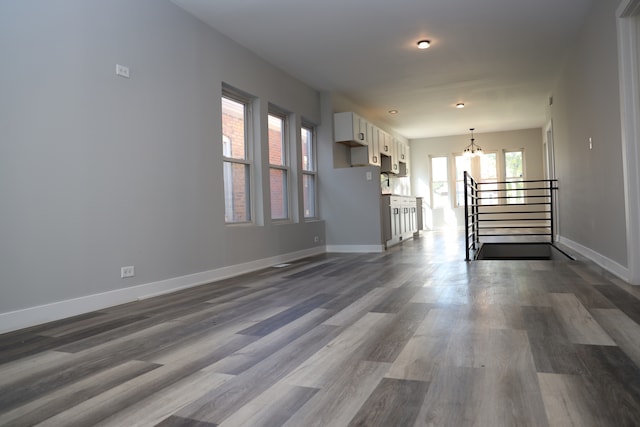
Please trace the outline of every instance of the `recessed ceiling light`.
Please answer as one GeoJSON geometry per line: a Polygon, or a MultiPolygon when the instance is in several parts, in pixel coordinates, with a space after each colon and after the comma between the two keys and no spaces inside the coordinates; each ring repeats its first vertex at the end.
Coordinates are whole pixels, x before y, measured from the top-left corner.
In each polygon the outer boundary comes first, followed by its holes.
{"type": "Polygon", "coordinates": [[[463,109],[465,106],[465,104],[461,102],[456,104],[456,108],[461,109],[463,109]]]}
{"type": "Polygon", "coordinates": [[[430,47],[430,43],[432,43],[428,40],[421,40],[417,42],[417,45],[419,49],[426,49],[430,47]]]}
{"type": "Polygon", "coordinates": [[[392,109],[393,110],[389,110],[388,113],[393,115],[398,114],[398,110],[392,109]]]}

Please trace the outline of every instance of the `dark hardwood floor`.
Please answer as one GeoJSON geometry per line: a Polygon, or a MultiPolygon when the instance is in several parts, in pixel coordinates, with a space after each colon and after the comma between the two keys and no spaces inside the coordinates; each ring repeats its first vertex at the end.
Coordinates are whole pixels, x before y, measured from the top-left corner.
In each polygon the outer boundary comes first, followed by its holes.
{"type": "Polygon", "coordinates": [[[427,233],[381,254],[328,254],[163,296],[111,308],[0,336],[0,424],[10,426],[282,426],[640,426],[640,291],[582,261],[492,261],[464,262],[463,245],[458,234],[427,233]]]}

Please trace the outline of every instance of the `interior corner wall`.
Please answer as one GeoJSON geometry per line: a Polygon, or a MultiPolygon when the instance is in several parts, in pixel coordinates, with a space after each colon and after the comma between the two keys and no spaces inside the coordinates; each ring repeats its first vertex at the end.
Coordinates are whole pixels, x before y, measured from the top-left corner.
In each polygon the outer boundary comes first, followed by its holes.
{"type": "Polygon", "coordinates": [[[558,231],[562,240],[573,243],[607,264],[623,268],[628,265],[627,254],[624,187],[618,69],[616,21],[616,1],[595,1],[580,33],[571,47],[560,77],[553,93],[554,104],[550,107],[553,126],[557,177],[559,181],[559,218],[558,231]]]}
{"type": "MultiPolygon", "coordinates": [[[[324,251],[324,221],[278,224],[225,226],[221,134],[221,87],[224,82],[259,98],[261,107],[271,103],[320,125],[320,94],[240,46],[166,0],[69,0],[62,2],[0,1],[0,56],[5,66],[0,75],[0,315],[98,295],[95,299],[148,284],[184,277],[206,279],[204,273],[315,250],[324,251]],[[120,267],[135,265],[135,277],[120,279],[120,267]],[[130,78],[115,76],[116,63],[130,67],[130,78]]],[[[266,120],[266,107],[259,110],[266,120]]],[[[267,135],[261,128],[255,135],[267,135]]]]}

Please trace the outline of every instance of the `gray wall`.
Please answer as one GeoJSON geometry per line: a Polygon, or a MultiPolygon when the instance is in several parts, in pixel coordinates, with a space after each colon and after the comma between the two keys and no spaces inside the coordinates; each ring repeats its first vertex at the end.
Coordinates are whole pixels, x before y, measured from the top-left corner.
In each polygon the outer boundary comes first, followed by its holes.
{"type": "MultiPolygon", "coordinates": [[[[464,207],[453,208],[455,194],[454,154],[461,154],[466,146],[470,145],[470,134],[462,135],[417,139],[410,141],[411,153],[411,173],[412,187],[416,196],[423,197],[426,208],[426,215],[425,222],[431,229],[441,229],[455,226],[464,227],[464,207]],[[451,208],[430,209],[431,156],[445,156],[449,156],[449,171],[451,202],[451,208]]],[[[542,136],[542,130],[536,128],[523,130],[487,133],[474,133],[475,142],[486,151],[498,151],[498,168],[504,167],[500,159],[500,155],[503,149],[512,150],[524,149],[525,170],[526,180],[544,179],[543,167],[542,136]]]]}
{"type": "Polygon", "coordinates": [[[595,1],[582,30],[571,49],[561,76],[553,92],[554,103],[550,109],[554,132],[556,163],[556,169],[561,189],[559,231],[561,235],[623,266],[628,266],[627,256],[620,111],[616,24],[616,1],[595,1]],[[593,150],[589,149],[589,137],[593,140],[593,150]]]}
{"type": "Polygon", "coordinates": [[[356,250],[358,246],[373,246],[382,244],[380,208],[380,168],[375,166],[349,168],[348,146],[334,142],[333,129],[333,113],[340,111],[357,111],[354,105],[345,105],[345,101],[337,95],[327,92],[322,92],[322,123],[318,132],[318,149],[320,184],[320,202],[321,216],[326,222],[326,243],[330,250],[356,250]],[[366,178],[366,172],[371,172],[372,178],[369,182],[366,178]]]}
{"type": "MultiPolygon", "coordinates": [[[[357,167],[350,167],[350,151],[346,145],[334,142],[333,127],[333,113],[338,112],[355,112],[375,125],[398,138],[405,139],[383,123],[372,120],[373,115],[370,111],[338,93],[323,92],[321,96],[322,100],[322,124],[319,129],[318,155],[319,159],[321,216],[326,222],[326,240],[328,251],[361,251],[373,246],[382,247],[383,243],[380,206],[381,193],[380,176],[380,166],[357,167]],[[367,172],[371,173],[372,180],[366,180],[367,172]]],[[[390,177],[391,187],[396,194],[411,195],[409,177],[390,177]]]]}
{"type": "Polygon", "coordinates": [[[275,225],[266,220],[264,226],[224,226],[220,108],[221,83],[225,82],[260,98],[255,110],[263,120],[256,138],[265,138],[268,101],[315,123],[320,123],[320,94],[268,64],[165,0],[67,0],[54,2],[11,0],[0,2],[0,56],[4,65],[0,78],[0,313],[167,279],[313,248],[324,240],[324,221],[275,225]],[[115,76],[115,63],[130,66],[130,80],[115,76]],[[120,266],[135,265],[136,277],[120,280],[120,266]]]}

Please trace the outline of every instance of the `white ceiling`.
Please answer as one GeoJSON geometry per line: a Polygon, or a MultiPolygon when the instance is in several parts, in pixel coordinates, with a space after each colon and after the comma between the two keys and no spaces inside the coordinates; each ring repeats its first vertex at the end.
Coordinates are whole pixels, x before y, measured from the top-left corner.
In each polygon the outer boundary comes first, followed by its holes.
{"type": "Polygon", "coordinates": [[[365,108],[375,122],[382,122],[408,138],[464,134],[472,126],[482,133],[544,126],[546,104],[570,42],[577,34],[593,0],[226,0],[170,0],[214,28],[295,77],[320,90],[338,91],[365,108]],[[416,49],[416,41],[424,38],[432,40],[432,47],[425,50],[416,49]],[[465,102],[466,109],[455,109],[456,102],[465,102]],[[397,109],[399,114],[392,116],[387,113],[391,109],[397,109]]]}

